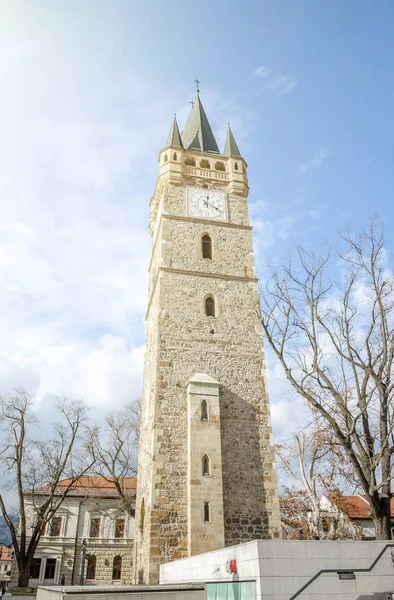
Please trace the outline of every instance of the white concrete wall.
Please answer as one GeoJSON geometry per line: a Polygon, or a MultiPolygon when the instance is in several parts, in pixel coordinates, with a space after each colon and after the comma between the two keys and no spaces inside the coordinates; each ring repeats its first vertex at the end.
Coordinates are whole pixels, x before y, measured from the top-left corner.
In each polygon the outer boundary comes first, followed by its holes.
{"type": "Polygon", "coordinates": [[[356,600],[363,596],[367,597],[379,592],[394,592],[394,566],[391,553],[394,548],[388,548],[371,573],[356,573],[356,580],[340,581],[336,571],[369,568],[386,544],[385,542],[345,541],[268,541],[256,541],[214,552],[204,554],[161,565],[160,574],[160,583],[200,582],[256,580],[256,594],[258,600],[288,600],[321,569],[334,569],[335,572],[322,575],[309,586],[298,598],[302,600],[329,600],[338,599],[356,600]],[[232,575],[226,572],[226,562],[234,557],[237,561],[237,575],[232,575]]]}
{"type": "Polygon", "coordinates": [[[107,586],[93,587],[86,586],[82,587],[53,587],[39,588],[37,594],[37,600],[85,600],[88,598],[90,600],[205,600],[206,596],[205,590],[201,587],[197,589],[188,588],[188,586],[170,586],[170,590],[164,586],[160,590],[160,586],[151,586],[148,588],[145,586],[123,586],[117,589],[107,586]]]}

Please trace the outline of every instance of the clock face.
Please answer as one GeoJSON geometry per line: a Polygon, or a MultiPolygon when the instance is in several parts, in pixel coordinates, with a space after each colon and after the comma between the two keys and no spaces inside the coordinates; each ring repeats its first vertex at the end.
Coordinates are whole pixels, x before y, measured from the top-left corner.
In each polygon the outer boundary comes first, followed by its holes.
{"type": "Polygon", "coordinates": [[[188,188],[188,211],[190,216],[192,216],[204,219],[227,220],[227,213],[226,194],[223,192],[215,190],[210,190],[206,188],[188,188]]]}

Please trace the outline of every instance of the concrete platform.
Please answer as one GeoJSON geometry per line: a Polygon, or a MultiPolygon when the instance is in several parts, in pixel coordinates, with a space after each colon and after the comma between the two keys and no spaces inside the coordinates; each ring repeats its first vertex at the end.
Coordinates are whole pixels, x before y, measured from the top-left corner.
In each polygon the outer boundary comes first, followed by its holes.
{"type": "Polygon", "coordinates": [[[160,568],[160,583],[203,582],[207,585],[207,600],[250,600],[251,592],[247,582],[255,581],[255,600],[365,600],[381,598],[385,600],[390,592],[394,592],[394,542],[376,541],[297,541],[265,540],[251,542],[163,564],[160,568]],[[234,575],[228,572],[228,560],[236,559],[237,571],[234,575]],[[243,581],[244,585],[234,585],[243,581]]]}
{"type": "Polygon", "coordinates": [[[53,586],[39,587],[37,591],[37,600],[66,600],[67,598],[71,600],[109,600],[127,600],[127,598],[132,598],[132,600],[206,600],[206,589],[204,584],[199,583],[197,584],[175,584],[152,586],[124,586],[120,585],[100,586],[53,586]]]}

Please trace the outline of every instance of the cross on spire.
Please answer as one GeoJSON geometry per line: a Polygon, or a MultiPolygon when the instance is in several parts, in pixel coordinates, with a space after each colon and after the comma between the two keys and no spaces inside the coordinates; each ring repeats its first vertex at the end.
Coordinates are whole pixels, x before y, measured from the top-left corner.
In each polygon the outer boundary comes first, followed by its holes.
{"type": "Polygon", "coordinates": [[[199,82],[198,77],[195,81],[196,85],[196,90],[198,94],[200,90],[199,89],[200,80],[199,82]]]}

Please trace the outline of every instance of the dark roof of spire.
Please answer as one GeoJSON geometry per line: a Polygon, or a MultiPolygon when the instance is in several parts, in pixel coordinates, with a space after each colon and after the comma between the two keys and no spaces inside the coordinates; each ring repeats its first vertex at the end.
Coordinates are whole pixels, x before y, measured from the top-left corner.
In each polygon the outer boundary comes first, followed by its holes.
{"type": "Polygon", "coordinates": [[[182,140],[176,118],[176,115],[174,115],[174,119],[169,133],[165,147],[172,146],[180,147],[183,148],[182,140]]]}
{"type": "Polygon", "coordinates": [[[224,151],[224,156],[241,156],[239,149],[232,132],[229,123],[228,128],[227,137],[226,139],[224,151]]]}
{"type": "Polygon", "coordinates": [[[211,152],[220,154],[215,138],[200,99],[198,91],[197,96],[185,127],[182,133],[182,140],[184,148],[188,150],[195,150],[203,152],[211,152]]]}

